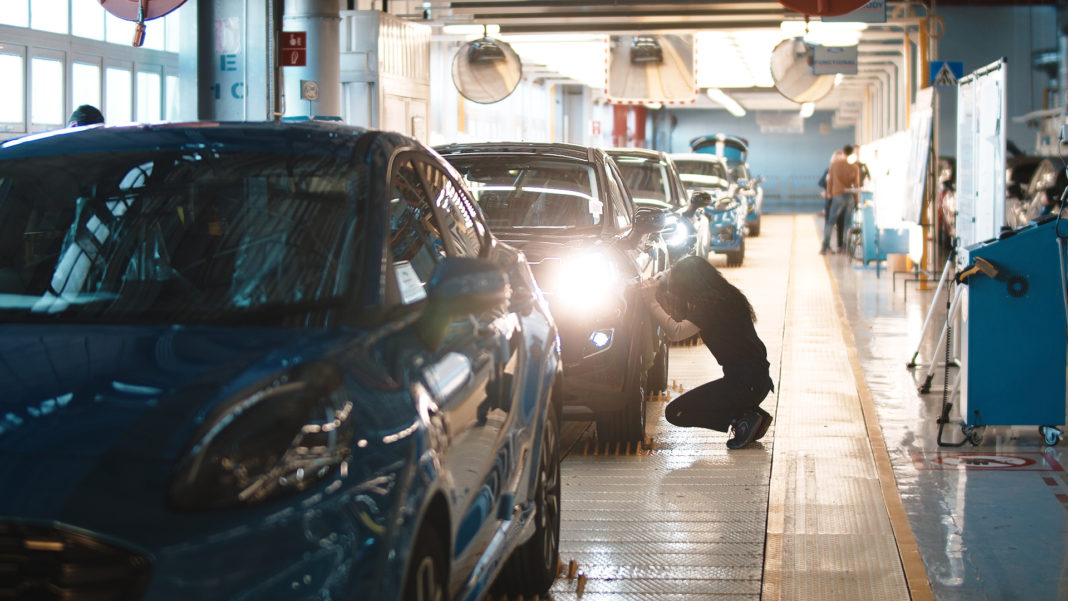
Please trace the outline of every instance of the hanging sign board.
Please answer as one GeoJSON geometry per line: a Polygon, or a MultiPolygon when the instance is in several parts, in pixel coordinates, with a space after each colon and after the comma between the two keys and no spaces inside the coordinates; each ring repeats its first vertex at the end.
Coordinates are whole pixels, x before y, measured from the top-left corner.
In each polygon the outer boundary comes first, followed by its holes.
{"type": "Polygon", "coordinates": [[[844,15],[864,6],[866,4],[865,0],[780,0],[780,4],[786,7],[810,16],[820,16],[822,17],[844,15]]]}
{"type": "Polygon", "coordinates": [[[186,0],[145,0],[143,8],[139,0],[98,0],[102,7],[111,14],[128,21],[138,21],[139,17],[145,21],[155,19],[166,15],[184,4],[186,0]]]}
{"type": "Polygon", "coordinates": [[[824,22],[852,22],[875,23],[885,23],[887,19],[886,16],[886,0],[873,0],[868,2],[859,8],[843,15],[833,16],[824,16],[821,20],[824,22]]]}
{"type": "Polygon", "coordinates": [[[929,85],[935,87],[956,87],[963,74],[963,61],[929,61],[929,85]]]}
{"type": "Polygon", "coordinates": [[[283,67],[290,66],[297,66],[302,67],[306,66],[307,54],[307,33],[303,31],[297,32],[283,32],[280,47],[281,50],[280,63],[283,67]]]}
{"type": "Polygon", "coordinates": [[[812,74],[821,75],[841,73],[846,74],[858,74],[858,46],[814,46],[813,53],[812,74]]]}

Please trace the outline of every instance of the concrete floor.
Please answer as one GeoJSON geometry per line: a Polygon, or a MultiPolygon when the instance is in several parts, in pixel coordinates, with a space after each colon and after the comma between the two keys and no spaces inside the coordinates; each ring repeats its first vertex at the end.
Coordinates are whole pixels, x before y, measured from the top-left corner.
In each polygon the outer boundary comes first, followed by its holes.
{"type": "MultiPolygon", "coordinates": [[[[919,347],[919,361],[929,361],[943,319],[945,300],[936,301],[935,329],[921,342],[919,334],[934,293],[910,283],[906,299],[901,276],[860,264],[844,255],[818,256],[817,216],[765,216],[762,236],[748,240],[745,265],[724,271],[750,298],[758,315],[757,329],[767,346],[778,389],[761,405],[777,417],[765,439],[741,451],[726,451],[724,433],[675,428],[663,420],[663,401],[721,374],[704,347],[673,347],[670,372],[675,387],[668,397],[650,402],[647,449],[602,449],[582,423],[567,425],[575,443],[565,459],[561,559],[574,564],[570,578],[566,570],[553,588],[551,598],[619,601],[725,599],[1067,599],[1065,549],[1068,486],[1060,447],[1045,447],[1036,427],[989,427],[980,446],[942,447],[937,444],[942,372],[938,370],[930,394],[916,392],[926,370],[905,368],[919,347]]],[[[959,426],[946,426],[944,440],[962,440],[959,426]]]]}

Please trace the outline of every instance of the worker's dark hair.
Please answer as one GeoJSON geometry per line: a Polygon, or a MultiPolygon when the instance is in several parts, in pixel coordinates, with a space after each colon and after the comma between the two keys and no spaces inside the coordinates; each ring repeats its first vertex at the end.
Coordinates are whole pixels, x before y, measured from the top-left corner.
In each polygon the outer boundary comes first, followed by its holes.
{"type": "Polygon", "coordinates": [[[104,122],[104,118],[101,111],[91,105],[85,104],[76,108],[71,114],[68,120],[68,126],[71,127],[95,124],[104,122]]]}
{"type": "Polygon", "coordinates": [[[681,259],[671,268],[667,280],[667,289],[684,307],[678,307],[674,313],[688,315],[697,310],[712,311],[729,315],[747,314],[754,323],[756,319],[755,313],[746,296],[737,288],[724,278],[720,271],[703,258],[691,255],[681,259]]]}
{"type": "Polygon", "coordinates": [[[843,147],[843,151],[844,153],[847,157],[852,154],[855,149],[856,148],[852,145],[848,144],[843,147]]]}

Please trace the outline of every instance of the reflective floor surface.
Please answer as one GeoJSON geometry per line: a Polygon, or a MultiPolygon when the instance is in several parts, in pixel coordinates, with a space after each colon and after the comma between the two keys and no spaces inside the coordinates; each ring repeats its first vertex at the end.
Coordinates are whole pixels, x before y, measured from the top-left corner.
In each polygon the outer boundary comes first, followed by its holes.
{"type": "MultiPolygon", "coordinates": [[[[603,449],[581,424],[568,424],[576,439],[565,459],[561,553],[564,568],[551,594],[557,600],[840,599],[1067,599],[1064,555],[1068,493],[1060,447],[1045,447],[1035,427],[989,428],[980,446],[940,447],[937,442],[943,371],[937,369],[930,394],[916,392],[927,370],[905,366],[918,349],[921,363],[932,355],[937,331],[919,338],[934,293],[910,283],[906,299],[902,276],[861,264],[843,255],[817,255],[819,218],[808,216],[765,216],[760,237],[748,239],[744,266],[727,269],[722,258],[711,259],[749,296],[758,316],[757,329],[768,348],[776,390],[761,405],[776,417],[765,439],[740,451],[727,451],[725,433],[672,427],[663,420],[663,402],[722,373],[703,345],[672,347],[670,370],[673,391],[649,403],[647,443],[642,449],[603,449]]],[[[947,427],[943,439],[962,440],[961,430],[947,427]]],[[[941,327],[944,300],[932,319],[941,327]]]]}

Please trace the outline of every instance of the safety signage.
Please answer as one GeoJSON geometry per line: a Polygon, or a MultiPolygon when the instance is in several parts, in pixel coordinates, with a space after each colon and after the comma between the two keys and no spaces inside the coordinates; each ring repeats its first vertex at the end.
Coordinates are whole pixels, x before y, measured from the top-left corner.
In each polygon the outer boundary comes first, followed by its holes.
{"type": "Polygon", "coordinates": [[[824,22],[853,22],[876,23],[886,23],[886,0],[871,0],[859,8],[843,15],[835,16],[824,16],[820,19],[824,22]]]}
{"type": "Polygon", "coordinates": [[[929,85],[936,87],[956,87],[959,79],[964,76],[963,61],[929,61],[929,85]]]}
{"type": "Polygon", "coordinates": [[[303,31],[298,32],[283,32],[280,46],[281,52],[280,60],[281,66],[306,66],[307,40],[307,33],[303,31]]]}
{"type": "Polygon", "coordinates": [[[834,74],[838,73],[849,74],[856,74],[858,70],[858,46],[813,46],[812,74],[817,75],[834,74]]]}
{"type": "Polygon", "coordinates": [[[911,454],[916,469],[943,469],[1034,471],[1042,471],[1059,472],[1064,471],[1059,463],[1050,456],[1043,453],[1021,452],[1006,453],[975,451],[971,452],[943,452],[933,453],[915,452],[911,454]]]}

